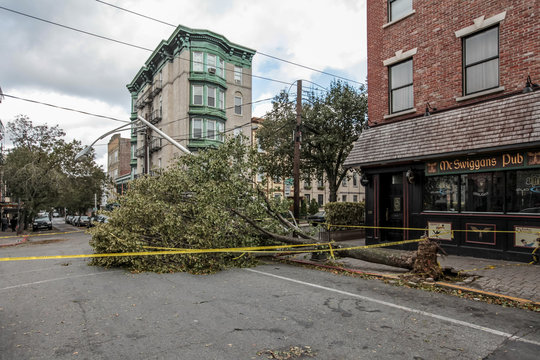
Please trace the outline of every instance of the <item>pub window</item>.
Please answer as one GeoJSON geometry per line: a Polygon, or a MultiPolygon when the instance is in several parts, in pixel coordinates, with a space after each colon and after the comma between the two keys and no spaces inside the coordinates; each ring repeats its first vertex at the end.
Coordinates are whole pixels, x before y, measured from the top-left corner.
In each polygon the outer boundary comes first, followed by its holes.
{"type": "Polygon", "coordinates": [[[461,187],[462,185],[461,197],[462,211],[483,212],[502,212],[504,200],[504,173],[500,172],[487,172],[483,173],[473,173],[461,175],[461,187]]]}
{"type": "Polygon", "coordinates": [[[471,94],[500,86],[499,85],[499,28],[495,27],[490,29],[477,33],[463,39],[463,53],[464,91],[465,95],[471,94]]]}
{"type": "Polygon", "coordinates": [[[535,213],[540,213],[540,169],[536,169],[534,170],[512,171],[508,173],[507,182],[507,199],[508,212],[535,213]]]}
{"type": "Polygon", "coordinates": [[[423,198],[424,210],[439,211],[458,211],[458,176],[436,176],[434,177],[427,177],[426,185],[425,185],[423,198]]]}

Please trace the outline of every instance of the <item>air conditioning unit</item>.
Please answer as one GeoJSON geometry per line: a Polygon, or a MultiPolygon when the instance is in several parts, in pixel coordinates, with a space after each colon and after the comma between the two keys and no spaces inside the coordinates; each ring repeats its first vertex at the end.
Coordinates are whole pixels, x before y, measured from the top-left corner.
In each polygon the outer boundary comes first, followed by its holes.
{"type": "Polygon", "coordinates": [[[209,66],[208,71],[210,74],[215,74],[216,72],[216,68],[210,67],[209,66]]]}
{"type": "Polygon", "coordinates": [[[242,84],[242,81],[239,79],[235,79],[235,84],[240,85],[242,84]]]}

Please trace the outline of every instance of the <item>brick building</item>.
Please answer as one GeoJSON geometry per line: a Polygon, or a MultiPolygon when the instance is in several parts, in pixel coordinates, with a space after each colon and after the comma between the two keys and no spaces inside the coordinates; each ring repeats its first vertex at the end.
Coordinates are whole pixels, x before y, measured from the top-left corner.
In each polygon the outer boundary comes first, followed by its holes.
{"type": "Polygon", "coordinates": [[[108,156],[107,173],[111,180],[115,183],[116,187],[117,193],[122,194],[124,189],[122,188],[127,184],[127,180],[123,181],[121,180],[127,177],[128,179],[131,172],[130,160],[131,158],[131,139],[127,138],[123,138],[118,134],[114,134],[111,138],[108,144],[108,156]]]}
{"type": "Polygon", "coordinates": [[[540,88],[533,83],[540,82],[540,34],[539,7],[536,1],[506,0],[450,0],[442,2],[423,0],[367,0],[369,114],[370,129],[363,132],[346,162],[348,166],[361,169],[366,190],[366,222],[379,228],[367,232],[367,243],[418,238],[428,228],[429,237],[439,239],[449,252],[477,256],[529,260],[531,251],[540,244],[540,122],[540,88]]]}

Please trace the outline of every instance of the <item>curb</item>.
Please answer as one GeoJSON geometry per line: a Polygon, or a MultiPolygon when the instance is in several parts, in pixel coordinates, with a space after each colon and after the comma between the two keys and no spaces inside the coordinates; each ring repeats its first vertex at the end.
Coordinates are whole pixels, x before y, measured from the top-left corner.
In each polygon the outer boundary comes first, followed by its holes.
{"type": "MultiPolygon", "coordinates": [[[[536,302],[531,300],[514,297],[507,295],[490,292],[443,282],[434,282],[432,283],[426,283],[434,286],[471,293],[475,293],[481,295],[504,299],[517,302],[524,304],[540,305],[540,302],[536,302]]],[[[399,276],[367,272],[358,270],[322,264],[304,260],[286,259],[281,259],[288,261],[301,264],[341,271],[363,275],[367,275],[381,278],[385,278],[394,280],[399,279],[399,276]]]]}
{"type": "Polygon", "coordinates": [[[23,235],[21,240],[16,241],[18,242],[5,244],[0,244],[0,247],[6,247],[19,245],[28,241],[28,235],[23,235]]]}

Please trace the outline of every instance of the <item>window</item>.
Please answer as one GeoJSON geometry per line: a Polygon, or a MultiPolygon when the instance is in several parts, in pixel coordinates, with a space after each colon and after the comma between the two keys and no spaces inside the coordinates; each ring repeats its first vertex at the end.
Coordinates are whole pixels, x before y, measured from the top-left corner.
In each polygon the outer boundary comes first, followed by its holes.
{"type": "Polygon", "coordinates": [[[192,99],[193,105],[203,105],[203,86],[201,85],[193,85],[192,89],[193,95],[193,101],[192,99]]]}
{"type": "Polygon", "coordinates": [[[408,14],[412,11],[412,0],[388,0],[389,18],[389,22],[394,21],[408,14]]]}
{"type": "Polygon", "coordinates": [[[192,138],[197,139],[198,139],[202,138],[203,126],[202,127],[203,124],[202,119],[192,119],[192,138]]]}
{"type": "Polygon", "coordinates": [[[241,85],[242,83],[242,68],[237,66],[234,66],[234,78],[235,84],[241,85]]]}
{"type": "Polygon", "coordinates": [[[217,133],[216,138],[217,140],[222,141],[224,140],[224,124],[220,122],[216,122],[216,129],[217,133]]]}
{"type": "Polygon", "coordinates": [[[207,91],[207,106],[212,107],[216,107],[216,87],[210,86],[208,86],[207,91]]]}
{"type": "Polygon", "coordinates": [[[501,212],[505,211],[504,197],[505,191],[511,195],[507,206],[509,211],[515,211],[511,209],[518,201],[512,194],[518,188],[515,178],[517,181],[517,174],[526,173],[522,171],[512,171],[502,172],[492,172],[470,173],[458,175],[451,175],[427,177],[423,197],[423,202],[424,210],[440,211],[471,212],[501,212]]]}
{"type": "Polygon", "coordinates": [[[353,182],[353,187],[358,187],[358,177],[356,172],[354,173],[353,174],[352,178],[353,182]]]}
{"type": "Polygon", "coordinates": [[[317,185],[319,189],[323,189],[324,187],[324,181],[323,176],[322,174],[318,176],[317,181],[317,185]]]}
{"type": "Polygon", "coordinates": [[[427,177],[423,196],[424,210],[445,211],[458,211],[458,176],[438,176],[436,177],[427,177]]]}
{"type": "Polygon", "coordinates": [[[311,189],[311,181],[310,179],[306,179],[305,181],[304,179],[304,189],[309,190],[311,189]]]}
{"type": "Polygon", "coordinates": [[[237,94],[236,96],[235,94],[235,103],[234,110],[235,114],[240,115],[242,115],[242,98],[241,94],[237,94]]]}
{"type": "Polygon", "coordinates": [[[200,72],[204,71],[203,70],[203,53],[201,52],[193,52],[192,55],[192,67],[193,71],[200,72]]]}
{"type": "Polygon", "coordinates": [[[219,92],[219,108],[223,110],[225,109],[225,93],[224,91],[220,89],[219,92]]]}
{"type": "Polygon", "coordinates": [[[223,59],[219,59],[219,65],[217,69],[217,74],[222,77],[225,77],[225,63],[223,59]]]}
{"type": "Polygon", "coordinates": [[[358,195],[353,195],[353,202],[358,202],[358,195]]]}
{"type": "Polygon", "coordinates": [[[318,194],[318,204],[321,208],[324,204],[324,195],[322,194],[318,194]]]}
{"type": "Polygon", "coordinates": [[[342,202],[347,202],[347,195],[342,195],[342,202]]]}
{"type": "Polygon", "coordinates": [[[343,187],[347,187],[348,181],[347,182],[347,177],[344,177],[342,181],[342,185],[343,187]]]}
{"type": "Polygon", "coordinates": [[[207,128],[207,134],[206,138],[209,140],[215,140],[216,136],[216,121],[214,120],[207,120],[207,124],[206,122],[207,128]]]}
{"type": "Polygon", "coordinates": [[[464,91],[465,95],[474,93],[489,89],[495,88],[499,86],[499,28],[496,27],[474,34],[463,39],[464,91]]]}
{"type": "Polygon", "coordinates": [[[305,194],[304,197],[305,195],[306,204],[309,205],[310,201],[310,194],[305,194]]]}
{"type": "Polygon", "coordinates": [[[410,59],[389,67],[390,97],[390,112],[395,113],[413,108],[413,68],[412,59],[410,59]]]}
{"type": "Polygon", "coordinates": [[[207,54],[207,67],[209,72],[216,72],[216,66],[217,60],[215,55],[211,54],[207,54]]]}
{"type": "Polygon", "coordinates": [[[508,199],[507,204],[509,212],[536,213],[540,213],[540,169],[533,170],[530,170],[510,172],[508,173],[507,182],[507,189],[508,199]]]}

